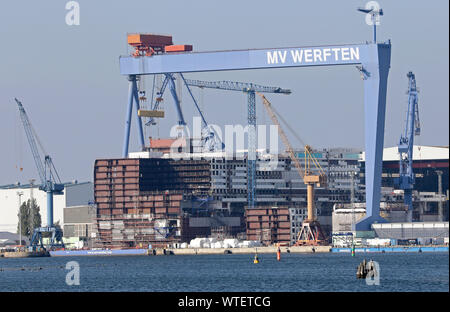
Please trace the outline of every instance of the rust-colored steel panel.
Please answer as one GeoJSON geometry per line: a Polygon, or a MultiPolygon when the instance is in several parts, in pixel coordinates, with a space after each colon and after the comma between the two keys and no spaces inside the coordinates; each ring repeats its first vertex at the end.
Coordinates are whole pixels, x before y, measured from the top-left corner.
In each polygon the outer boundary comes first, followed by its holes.
{"type": "Polygon", "coordinates": [[[250,222],[252,223],[248,223],[248,227],[251,229],[259,229],[260,227],[260,223],[258,222],[250,222]]]}
{"type": "Polygon", "coordinates": [[[139,177],[139,172],[135,171],[126,171],[124,174],[125,177],[139,177]]]}
{"type": "Polygon", "coordinates": [[[107,173],[105,172],[96,172],[95,175],[95,179],[102,179],[107,177],[107,173]]]}
{"type": "Polygon", "coordinates": [[[122,166],[125,165],[138,165],[139,163],[139,159],[136,159],[128,158],[126,159],[118,159],[118,165],[122,166]]]}
{"type": "Polygon", "coordinates": [[[167,210],[168,213],[171,214],[179,214],[180,212],[180,211],[179,207],[169,207],[167,210]]]}
{"type": "Polygon", "coordinates": [[[98,209],[98,214],[101,215],[110,215],[111,213],[110,209],[98,209]]]}
{"type": "Polygon", "coordinates": [[[135,208],[137,206],[136,203],[132,202],[125,202],[125,208],[135,208]]]}
{"type": "Polygon", "coordinates": [[[95,162],[95,166],[106,166],[108,165],[108,161],[104,160],[96,160],[95,162]]]}
{"type": "Polygon", "coordinates": [[[260,209],[246,209],[246,212],[247,216],[258,215],[264,215],[266,214],[266,210],[260,209]]]}
{"type": "Polygon", "coordinates": [[[144,201],[146,202],[142,202],[141,205],[143,207],[149,208],[153,208],[154,207],[154,203],[151,201],[144,201]]]}
{"type": "Polygon", "coordinates": [[[110,189],[109,186],[110,185],[101,185],[95,184],[95,190],[98,191],[108,191],[110,189]]]}
{"type": "Polygon", "coordinates": [[[278,222],[278,227],[281,228],[290,228],[290,222],[278,222]]]}
{"type": "Polygon", "coordinates": [[[139,183],[139,179],[137,178],[127,178],[123,179],[124,181],[124,183],[135,184],[139,183]]]}
{"type": "Polygon", "coordinates": [[[98,197],[106,197],[110,196],[110,192],[106,191],[95,191],[95,196],[98,197]]]}

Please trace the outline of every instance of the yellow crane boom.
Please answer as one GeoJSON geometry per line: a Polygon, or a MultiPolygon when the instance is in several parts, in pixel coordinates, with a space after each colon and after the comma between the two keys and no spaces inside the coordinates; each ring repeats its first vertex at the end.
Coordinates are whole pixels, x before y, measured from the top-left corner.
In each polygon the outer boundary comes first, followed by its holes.
{"type": "Polygon", "coordinates": [[[299,160],[295,155],[292,147],[285,133],[282,128],[277,116],[271,104],[263,94],[256,92],[262,99],[265,107],[273,123],[278,126],[278,132],[294,165],[307,187],[307,219],[303,221],[302,229],[299,233],[298,242],[300,244],[307,244],[314,245],[319,244],[324,240],[324,236],[320,228],[320,224],[316,220],[314,209],[314,186],[326,186],[326,174],[312,153],[312,149],[309,145],[305,145],[305,170],[303,170],[299,160]],[[313,174],[311,167],[312,165],[317,168],[318,174],[313,174]]]}
{"type": "Polygon", "coordinates": [[[278,132],[286,148],[289,155],[301,177],[303,177],[304,173],[301,165],[298,159],[295,155],[292,147],[285,133],[281,127],[281,126],[275,113],[270,102],[268,101],[264,95],[257,92],[258,95],[262,97],[263,102],[268,114],[270,117],[273,123],[278,126],[278,132]]]}

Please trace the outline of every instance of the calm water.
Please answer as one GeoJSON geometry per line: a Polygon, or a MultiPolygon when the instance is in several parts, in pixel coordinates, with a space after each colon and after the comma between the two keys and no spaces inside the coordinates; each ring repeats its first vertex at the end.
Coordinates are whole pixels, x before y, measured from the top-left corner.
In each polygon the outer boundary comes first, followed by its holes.
{"type": "Polygon", "coordinates": [[[218,255],[174,256],[62,257],[48,258],[0,259],[0,291],[125,291],[220,292],[256,292],[347,291],[449,291],[449,253],[426,253],[408,254],[398,253],[376,254],[357,254],[354,258],[347,254],[327,253],[325,254],[282,254],[281,262],[276,261],[276,254],[260,254],[260,264],[253,264],[253,255],[218,255]],[[380,286],[367,286],[365,280],[356,280],[356,268],[363,258],[372,259],[380,264],[380,286]],[[80,286],[69,286],[65,283],[67,271],[64,266],[70,261],[77,261],[80,266],[80,286]]]}

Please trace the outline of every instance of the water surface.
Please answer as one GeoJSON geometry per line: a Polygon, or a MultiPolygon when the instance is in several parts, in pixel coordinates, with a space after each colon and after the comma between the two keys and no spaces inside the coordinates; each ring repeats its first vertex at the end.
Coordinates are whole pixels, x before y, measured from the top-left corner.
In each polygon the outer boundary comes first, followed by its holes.
{"type": "Polygon", "coordinates": [[[345,292],[363,291],[410,292],[449,291],[449,257],[448,253],[414,253],[356,254],[355,258],[348,254],[332,253],[298,254],[283,254],[280,263],[276,259],[276,254],[260,254],[260,264],[253,264],[253,255],[233,255],[151,256],[104,256],[32,258],[10,259],[0,258],[0,291],[44,291],[86,291],[189,292],[300,292],[308,291],[345,292]],[[380,285],[367,285],[365,280],[356,279],[356,267],[364,259],[377,261],[380,266],[380,285]],[[66,264],[70,261],[77,261],[80,266],[80,286],[70,286],[66,284],[66,264]]]}

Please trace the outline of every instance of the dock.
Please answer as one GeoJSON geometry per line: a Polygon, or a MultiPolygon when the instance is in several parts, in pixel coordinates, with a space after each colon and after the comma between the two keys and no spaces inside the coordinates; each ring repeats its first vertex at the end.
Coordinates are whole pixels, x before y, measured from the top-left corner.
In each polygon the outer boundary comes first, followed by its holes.
{"type": "MultiPolygon", "coordinates": [[[[256,250],[258,254],[276,254],[278,247],[274,246],[266,246],[268,247],[246,248],[189,248],[167,249],[169,251],[174,255],[202,255],[225,254],[229,253],[234,254],[254,254],[256,250]]],[[[331,246],[293,246],[291,247],[280,247],[282,253],[325,253],[331,252],[331,246]]]]}

